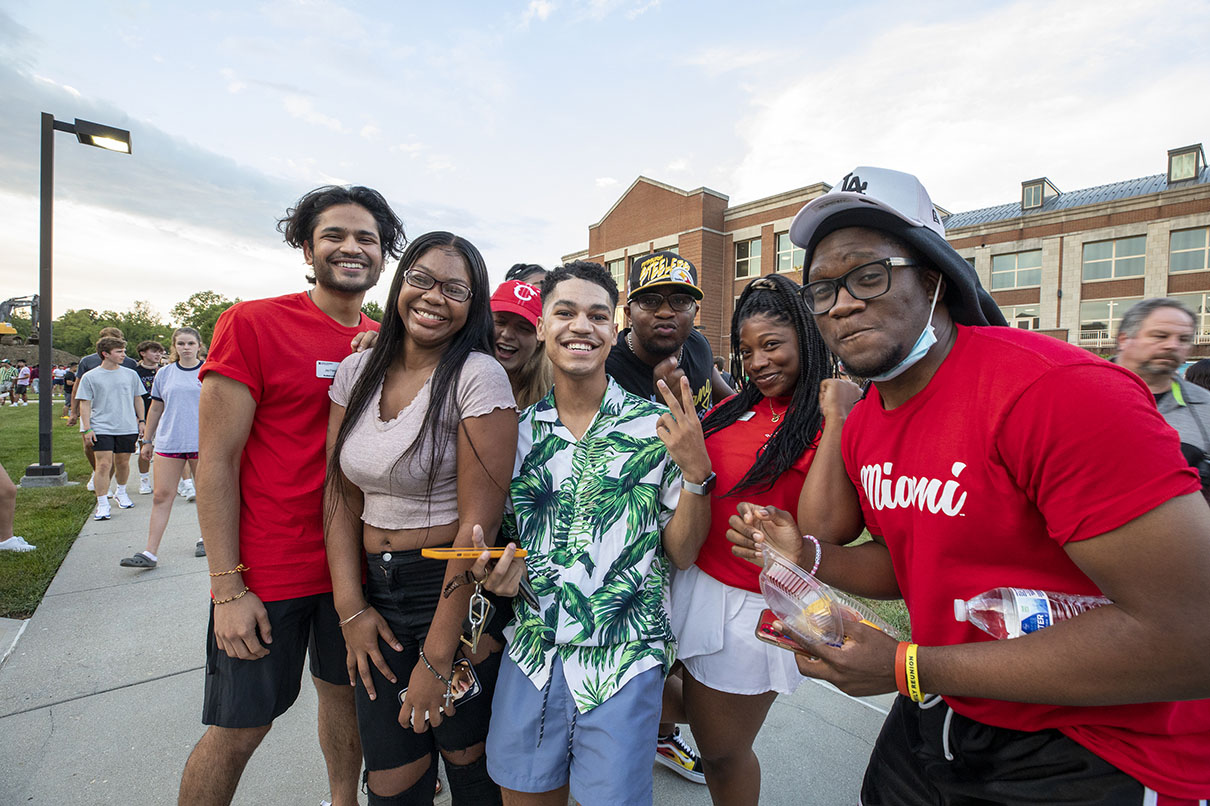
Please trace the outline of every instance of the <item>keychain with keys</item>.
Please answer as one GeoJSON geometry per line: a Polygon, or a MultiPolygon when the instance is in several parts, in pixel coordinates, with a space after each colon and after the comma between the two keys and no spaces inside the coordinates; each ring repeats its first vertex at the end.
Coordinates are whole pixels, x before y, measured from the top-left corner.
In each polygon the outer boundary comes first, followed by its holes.
{"type": "Polygon", "coordinates": [[[478,644],[489,616],[491,604],[482,594],[482,582],[476,581],[474,591],[469,601],[468,616],[470,639],[468,643],[472,654],[477,652],[478,644]]]}

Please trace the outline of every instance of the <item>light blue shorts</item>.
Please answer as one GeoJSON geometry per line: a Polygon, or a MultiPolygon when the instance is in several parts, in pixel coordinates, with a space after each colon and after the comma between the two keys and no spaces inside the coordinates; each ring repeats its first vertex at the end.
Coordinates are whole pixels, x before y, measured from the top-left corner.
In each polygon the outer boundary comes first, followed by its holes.
{"type": "Polygon", "coordinates": [[[502,787],[519,792],[538,793],[555,790],[569,783],[572,797],[585,806],[604,804],[652,804],[653,795],[653,763],[662,704],[663,668],[658,666],[645,671],[629,681],[604,703],[585,713],[578,713],[557,656],[546,690],[539,690],[504,651],[494,696],[486,752],[488,770],[492,779],[502,787]]]}

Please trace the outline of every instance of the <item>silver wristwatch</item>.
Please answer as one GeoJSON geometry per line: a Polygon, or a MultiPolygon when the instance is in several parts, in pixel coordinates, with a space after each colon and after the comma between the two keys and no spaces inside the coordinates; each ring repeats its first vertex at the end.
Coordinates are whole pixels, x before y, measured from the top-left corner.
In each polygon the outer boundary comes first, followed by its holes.
{"type": "Polygon", "coordinates": [[[700,484],[690,482],[686,480],[681,481],[684,489],[694,494],[702,496],[708,495],[714,489],[717,477],[715,472],[711,472],[700,484]]]}

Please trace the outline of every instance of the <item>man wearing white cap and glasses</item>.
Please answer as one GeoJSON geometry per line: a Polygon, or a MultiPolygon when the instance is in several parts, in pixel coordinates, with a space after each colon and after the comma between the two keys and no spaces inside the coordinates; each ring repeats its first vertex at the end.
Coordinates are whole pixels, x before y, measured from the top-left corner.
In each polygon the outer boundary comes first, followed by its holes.
{"type": "MultiPolygon", "coordinates": [[[[920,181],[905,173],[861,166],[799,213],[789,230],[792,241],[806,250],[808,277],[802,292],[826,342],[851,373],[874,381],[845,424],[841,451],[864,522],[875,540],[854,547],[823,544],[817,570],[820,580],[863,596],[904,599],[911,617],[912,643],[896,641],[871,627],[849,622],[844,647],[818,646],[797,661],[801,671],[858,696],[900,690],[867,769],[860,800],[865,804],[1013,803],[1128,804],[1195,803],[1210,795],[1210,699],[1210,624],[1210,510],[1148,390],[1131,373],[1049,336],[1003,327],[1003,318],[969,266],[945,241],[943,225],[920,181]],[[955,618],[955,603],[1000,586],[1109,597],[1112,603],[1014,640],[1000,641],[955,618]]],[[[812,566],[816,550],[783,511],[751,508],[730,536],[747,556],[764,539],[812,566]]]]}

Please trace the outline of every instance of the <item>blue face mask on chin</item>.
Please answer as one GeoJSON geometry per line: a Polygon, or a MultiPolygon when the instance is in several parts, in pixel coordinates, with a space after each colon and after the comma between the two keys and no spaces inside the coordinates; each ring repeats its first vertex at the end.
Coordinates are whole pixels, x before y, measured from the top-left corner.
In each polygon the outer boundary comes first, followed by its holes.
{"type": "Polygon", "coordinates": [[[928,321],[909,353],[895,366],[889,370],[878,375],[871,376],[870,380],[877,382],[883,382],[891,380],[901,375],[919,362],[937,342],[935,331],[932,320],[940,288],[940,277],[938,279],[931,305],[928,321]]]}

